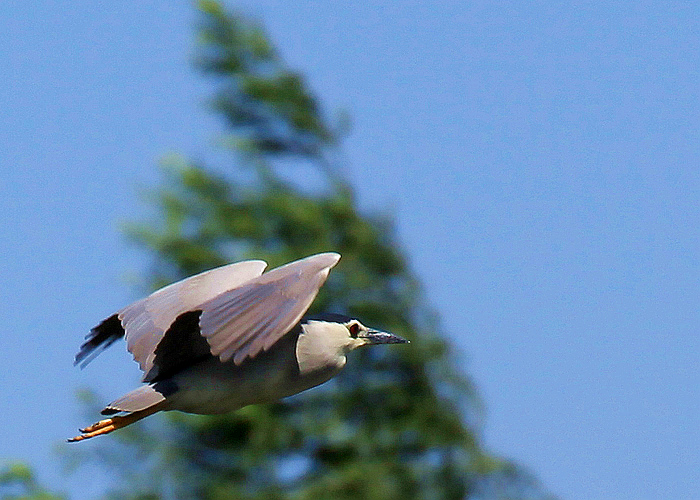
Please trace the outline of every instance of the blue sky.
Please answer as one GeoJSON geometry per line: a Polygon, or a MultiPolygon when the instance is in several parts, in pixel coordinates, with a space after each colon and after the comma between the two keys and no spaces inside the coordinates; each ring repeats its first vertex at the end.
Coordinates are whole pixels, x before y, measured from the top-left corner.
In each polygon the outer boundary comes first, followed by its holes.
{"type": "MultiPolygon", "coordinates": [[[[528,466],[554,494],[570,499],[700,498],[700,356],[698,291],[700,287],[700,70],[699,6],[690,2],[589,2],[570,5],[542,2],[290,2],[259,0],[235,4],[264,23],[289,64],[305,74],[330,115],[345,109],[353,117],[353,132],[344,145],[347,175],[357,188],[362,208],[394,214],[400,240],[467,373],[473,376],[486,404],[483,438],[491,450],[528,466]]],[[[103,479],[98,475],[62,477],[56,454],[60,441],[88,422],[74,396],[79,387],[94,387],[106,401],[136,386],[140,374],[123,347],[116,346],[83,371],[72,368],[72,358],[84,334],[92,325],[139,295],[132,278],[148,267],[149,258],[125,242],[118,224],[147,216],[137,190],[158,182],[157,161],[172,152],[221,164],[222,155],[211,152],[221,127],[202,105],[212,88],[190,68],[195,14],[187,3],[128,2],[39,2],[32,5],[4,2],[0,8],[0,63],[2,67],[0,139],[0,276],[3,352],[0,458],[26,459],[37,467],[42,478],[79,498],[89,498],[103,479]]]]}

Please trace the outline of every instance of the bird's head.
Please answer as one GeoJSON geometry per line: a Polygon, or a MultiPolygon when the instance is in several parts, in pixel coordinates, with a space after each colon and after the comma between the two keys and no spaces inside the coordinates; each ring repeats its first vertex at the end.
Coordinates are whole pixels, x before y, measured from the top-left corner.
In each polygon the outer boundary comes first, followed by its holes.
{"type": "Polygon", "coordinates": [[[357,319],[345,315],[330,313],[326,313],[321,315],[308,317],[305,321],[304,331],[324,340],[324,344],[337,349],[344,354],[359,347],[370,345],[408,343],[408,340],[393,334],[367,327],[357,319]]]}

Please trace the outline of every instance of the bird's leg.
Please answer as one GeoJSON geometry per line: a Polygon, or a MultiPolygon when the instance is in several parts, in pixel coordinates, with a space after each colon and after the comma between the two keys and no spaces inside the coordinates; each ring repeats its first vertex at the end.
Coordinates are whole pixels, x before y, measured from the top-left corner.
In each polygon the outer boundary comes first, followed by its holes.
{"type": "Polygon", "coordinates": [[[133,412],[123,416],[117,416],[101,420],[90,426],[79,430],[81,435],[68,439],[67,442],[77,442],[97,436],[110,433],[118,429],[122,428],[161,410],[161,405],[157,404],[145,409],[133,412]]]}

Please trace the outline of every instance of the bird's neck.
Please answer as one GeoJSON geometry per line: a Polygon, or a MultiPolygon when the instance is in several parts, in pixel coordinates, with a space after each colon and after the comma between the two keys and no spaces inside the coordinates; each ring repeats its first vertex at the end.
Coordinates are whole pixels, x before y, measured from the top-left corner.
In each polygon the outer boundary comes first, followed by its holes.
{"type": "Polygon", "coordinates": [[[298,338],[296,346],[296,355],[300,373],[304,375],[310,375],[315,372],[331,373],[330,378],[339,372],[344,366],[346,362],[346,353],[344,340],[340,333],[326,327],[321,323],[312,323],[302,324],[301,333],[298,338]]]}

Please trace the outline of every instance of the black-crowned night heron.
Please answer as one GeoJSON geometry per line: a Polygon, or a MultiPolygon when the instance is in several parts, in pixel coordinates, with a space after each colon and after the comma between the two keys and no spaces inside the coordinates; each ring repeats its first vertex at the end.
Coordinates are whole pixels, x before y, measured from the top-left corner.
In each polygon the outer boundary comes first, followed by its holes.
{"type": "Polygon", "coordinates": [[[247,405],[277,400],[321,384],[336,375],[345,365],[347,352],[365,345],[408,342],[398,336],[368,328],[356,319],[337,314],[328,314],[302,319],[327,277],[341,257],[335,253],[323,253],[293,262],[263,274],[267,263],[257,260],[245,261],[213,269],[167,286],[117,312],[91,330],[75,359],[75,364],[86,364],[103,349],[122,337],[126,338],[127,347],[144,373],[144,385],[109,404],[101,413],[113,416],[79,431],[83,434],[68,440],[77,441],[112,432],[159,411],[174,410],[200,414],[220,414],[236,410],[247,405]]]}

